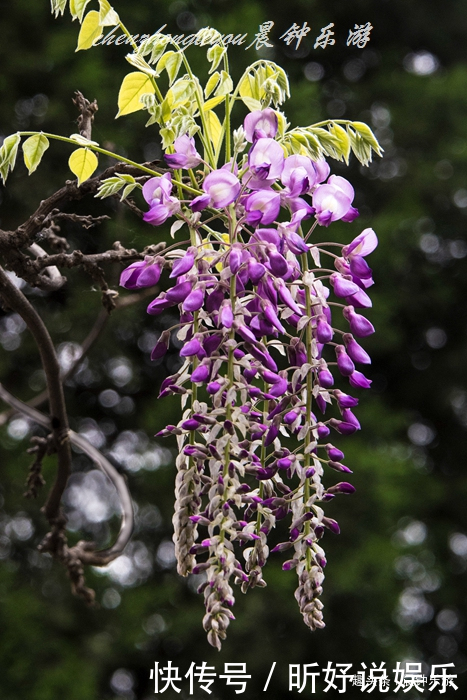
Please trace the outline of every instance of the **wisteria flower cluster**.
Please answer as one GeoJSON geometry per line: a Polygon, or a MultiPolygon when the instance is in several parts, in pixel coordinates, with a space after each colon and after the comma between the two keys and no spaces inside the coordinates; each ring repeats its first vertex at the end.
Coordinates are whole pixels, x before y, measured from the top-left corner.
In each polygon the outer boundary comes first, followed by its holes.
{"type": "MultiPolygon", "coordinates": [[[[146,181],[142,193],[149,207],[144,220],[158,226],[175,214],[188,224],[191,234],[189,247],[131,264],[121,275],[121,284],[129,290],[156,285],[165,267],[174,285],[151,301],[146,311],[153,316],[176,306],[180,314],[178,337],[184,343],[179,355],[185,360],[177,373],[164,379],[159,397],[179,393],[185,410],[178,425],[169,425],[157,435],[177,435],[178,446],[174,535],[179,573],[206,573],[199,590],[204,593],[206,612],[203,622],[210,643],[219,649],[233,615],[233,583],[243,590],[266,585],[262,572],[270,553],[289,552],[283,568],[297,570],[298,586],[295,595],[305,622],[311,629],[324,627],[321,596],[326,558],[320,542],[326,528],[338,534],[339,523],[325,516],[322,505],[339,494],[351,494],[355,489],[347,480],[325,486],[333,472],[344,478],[352,471],[343,464],[344,453],[332,444],[332,432],[348,436],[361,428],[353,411],[359,400],[335,386],[336,372],[354,389],[368,388],[372,382],[357,368],[372,361],[358,340],[375,332],[373,326],[359,311],[372,306],[367,291],[374,281],[365,257],[378,245],[374,230],[367,228],[347,246],[313,245],[312,230],[339,220],[351,223],[357,216],[352,185],[343,177],[331,175],[327,160],[298,154],[286,156],[278,138],[278,112],[269,108],[251,111],[233,137],[236,157],[248,145],[247,155],[237,161],[234,157],[220,168],[207,166],[191,177],[202,193],[187,199],[176,197],[171,171],[146,181]],[[289,537],[269,548],[277,521],[288,519],[289,537]],[[332,310],[346,320],[346,333],[333,327],[332,310]],[[333,268],[321,267],[322,253],[333,268]]],[[[171,169],[192,169],[205,164],[192,137],[185,133],[175,140],[166,160],[171,169]]],[[[171,331],[164,331],[151,356],[160,359],[168,349],[171,331]]]]}

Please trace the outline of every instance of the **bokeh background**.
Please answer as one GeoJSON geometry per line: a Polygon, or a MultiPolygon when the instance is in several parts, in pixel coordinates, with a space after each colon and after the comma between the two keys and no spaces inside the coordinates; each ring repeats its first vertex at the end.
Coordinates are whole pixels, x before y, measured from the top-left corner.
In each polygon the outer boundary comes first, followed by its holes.
{"type": "MultiPolygon", "coordinates": [[[[176,347],[163,362],[151,363],[148,356],[161,329],[172,326],[172,316],[146,317],[144,301],[113,313],[98,340],[65,387],[72,427],[101,449],[126,473],[137,508],[137,529],[126,553],[104,571],[89,570],[88,581],[96,589],[99,608],[88,608],[71,594],[63,568],[35,550],[47,530],[40,510],[45,494],[32,502],[22,498],[30,457],[24,453],[37,429],[18,415],[0,427],[0,696],[5,700],[118,700],[147,699],[155,695],[148,673],[155,663],[174,662],[183,677],[192,662],[213,664],[220,675],[226,662],[245,662],[251,677],[244,698],[259,698],[272,663],[277,662],[268,695],[280,699],[300,696],[288,686],[288,664],[353,663],[354,673],[373,662],[384,662],[391,674],[397,662],[455,663],[459,690],[449,689],[445,697],[462,697],[466,691],[467,651],[465,647],[467,543],[467,337],[467,52],[467,0],[411,0],[328,2],[320,0],[205,0],[120,0],[115,6],[132,33],[151,33],[167,22],[167,32],[188,34],[207,24],[225,33],[248,33],[251,42],[260,22],[273,21],[272,48],[257,55],[255,48],[231,47],[230,60],[235,78],[259,55],[279,62],[289,73],[293,97],[283,106],[292,125],[307,125],[330,117],[368,121],[386,152],[367,168],[332,163],[332,171],[352,180],[361,217],[351,224],[335,224],[321,235],[349,241],[368,225],[376,230],[381,244],[370,260],[376,279],[369,316],[378,331],[365,344],[372,357],[372,390],[363,394],[358,413],[363,430],[345,442],[346,461],[354,470],[355,496],[338,498],[327,506],[327,513],[340,521],[342,535],[326,534],[325,630],[311,634],[303,624],[293,597],[295,572],[282,572],[280,554],[268,562],[268,588],[237,596],[236,617],[220,654],[208,647],[201,625],[203,605],[194,580],[182,580],[175,572],[171,534],[175,445],[152,437],[165,423],[177,421],[177,401],[157,401],[159,384],[178,364],[176,347]],[[366,48],[346,47],[349,28],[369,22],[374,26],[366,48]],[[279,38],[294,23],[312,27],[298,49],[279,38]],[[323,49],[312,47],[321,28],[333,21],[336,44],[323,49]]],[[[0,135],[23,129],[41,129],[66,135],[76,131],[76,114],[71,99],[76,88],[99,103],[93,137],[138,161],[161,157],[157,129],[145,129],[143,112],[114,121],[119,86],[128,69],[125,47],[105,46],[74,54],[78,27],[68,16],[53,20],[47,0],[0,0],[0,135]]],[[[51,329],[64,369],[73,361],[100,311],[100,295],[80,271],[72,270],[67,285],[54,294],[25,289],[51,329]]],[[[105,545],[118,523],[118,508],[111,489],[84,456],[74,452],[74,472],[65,499],[72,542],[84,535],[105,545]]],[[[21,162],[1,192],[0,226],[14,228],[68,178],[68,146],[52,144],[38,172],[29,178],[21,162]]],[[[109,248],[115,240],[137,248],[168,237],[168,228],[150,229],[114,201],[88,200],[73,206],[75,212],[111,215],[109,223],[87,231],[69,224],[62,232],[74,246],[88,253],[109,248]]],[[[0,371],[4,385],[26,401],[44,388],[44,380],[35,348],[19,316],[0,312],[0,371]]],[[[196,70],[205,75],[204,49],[193,47],[188,52],[196,70]]],[[[235,696],[220,680],[214,684],[212,698],[235,696]]],[[[50,484],[56,468],[53,457],[44,462],[44,475],[50,484]]],[[[166,698],[189,697],[186,678],[180,694],[167,689],[166,698]]],[[[341,697],[335,689],[324,694],[321,680],[315,697],[341,697]]],[[[119,269],[108,269],[109,280],[117,287],[119,269]]],[[[362,697],[360,688],[349,686],[348,698],[362,697]]],[[[234,114],[240,123],[245,113],[240,106],[234,114]]],[[[422,695],[412,691],[400,697],[416,698],[422,695]]],[[[208,697],[198,688],[194,697],[208,697]]]]}

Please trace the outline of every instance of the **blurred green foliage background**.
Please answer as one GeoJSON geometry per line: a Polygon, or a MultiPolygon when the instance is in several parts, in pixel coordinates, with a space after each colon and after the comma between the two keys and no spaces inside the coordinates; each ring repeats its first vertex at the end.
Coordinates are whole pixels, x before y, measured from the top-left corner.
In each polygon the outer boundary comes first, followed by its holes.
{"type": "MultiPolygon", "coordinates": [[[[18,415],[0,428],[0,696],[5,700],[117,700],[154,698],[149,669],[171,660],[184,676],[192,662],[206,662],[222,674],[224,662],[245,662],[251,676],[244,698],[259,698],[273,661],[277,662],[268,693],[277,699],[300,696],[288,684],[288,664],[353,663],[354,673],[375,662],[392,670],[398,661],[456,664],[459,691],[449,690],[445,697],[462,697],[466,690],[467,651],[465,647],[467,543],[467,366],[465,301],[467,294],[467,0],[391,0],[326,3],[321,0],[236,0],[119,0],[115,6],[132,33],[152,33],[165,23],[167,32],[188,34],[207,24],[225,33],[248,33],[249,43],[263,21],[274,21],[270,37],[275,46],[259,54],[280,63],[289,73],[293,97],[283,106],[292,125],[306,125],[331,117],[369,122],[386,152],[368,168],[331,162],[332,171],[354,183],[360,216],[353,224],[337,224],[317,235],[349,241],[368,225],[376,230],[381,244],[370,260],[377,282],[372,292],[374,307],[368,315],[378,331],[365,345],[372,356],[373,389],[362,397],[358,413],[363,430],[344,442],[347,463],[353,468],[356,494],[327,504],[327,514],[340,520],[341,536],[326,535],[325,630],[311,634],[303,625],[293,596],[295,572],[282,572],[280,555],[271,556],[267,569],[268,588],[237,596],[236,617],[220,655],[207,645],[201,625],[203,606],[194,581],[180,579],[175,572],[171,539],[175,444],[153,440],[165,423],[177,422],[177,400],[157,401],[158,385],[177,364],[176,347],[162,363],[147,359],[159,332],[174,322],[168,313],[156,319],[146,316],[144,302],[116,312],[66,388],[71,423],[126,472],[137,509],[137,529],[127,552],[104,572],[88,571],[88,581],[96,590],[100,606],[92,610],[73,597],[61,566],[35,551],[47,528],[40,511],[44,495],[32,503],[21,496],[31,458],[24,453],[37,429],[18,415]],[[345,46],[349,30],[368,21],[373,25],[370,41],[364,49],[345,46]],[[297,49],[279,38],[294,23],[312,27],[297,49]],[[315,36],[333,21],[336,45],[314,49],[315,36]]],[[[78,27],[68,16],[53,20],[47,0],[0,0],[0,137],[21,129],[41,129],[66,135],[76,132],[76,111],[70,99],[77,88],[99,104],[92,137],[137,161],[161,158],[157,129],[144,129],[145,114],[139,113],[114,121],[118,88],[129,67],[124,58],[128,47],[102,46],[75,55],[78,27]]],[[[72,270],[67,286],[54,293],[26,291],[48,325],[66,368],[100,312],[100,295],[80,271],[72,270]]],[[[83,455],[74,453],[74,471],[66,497],[71,541],[84,535],[104,544],[116,528],[118,508],[111,490],[83,455]]],[[[67,145],[52,144],[36,174],[28,178],[23,164],[17,166],[6,189],[1,189],[0,227],[13,229],[69,177],[67,145]]],[[[110,222],[88,232],[70,224],[62,229],[72,246],[88,252],[108,249],[115,240],[139,248],[167,237],[169,227],[149,228],[113,201],[89,200],[73,206],[78,213],[110,214],[110,222]]],[[[25,401],[43,389],[44,382],[36,349],[18,316],[0,315],[0,372],[4,385],[25,401]]],[[[255,48],[232,47],[228,50],[235,78],[258,56],[255,48]]],[[[196,72],[206,75],[204,50],[193,46],[187,52],[196,72]]],[[[217,680],[210,698],[234,697],[234,690],[217,680]]],[[[188,697],[188,680],[184,678],[180,695],[167,689],[165,698],[188,697]]],[[[54,480],[54,457],[45,461],[46,482],[54,480]]],[[[317,683],[316,697],[339,697],[337,689],[323,694],[323,679],[317,683]]],[[[117,287],[119,269],[108,269],[108,279],[117,287]]],[[[348,698],[362,697],[360,688],[349,686],[348,698]]],[[[240,124],[245,112],[239,107],[235,115],[240,124]]],[[[412,691],[400,697],[416,698],[422,695],[412,691]]],[[[198,688],[195,698],[208,697],[198,688]]]]}

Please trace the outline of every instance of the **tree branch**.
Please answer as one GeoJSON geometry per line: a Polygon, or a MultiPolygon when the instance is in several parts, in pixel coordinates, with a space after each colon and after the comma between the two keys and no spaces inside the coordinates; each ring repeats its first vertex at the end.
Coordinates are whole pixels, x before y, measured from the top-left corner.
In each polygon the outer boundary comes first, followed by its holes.
{"type": "MultiPolygon", "coordinates": [[[[105,550],[92,551],[93,544],[88,542],[80,542],[69,550],[78,554],[80,561],[96,566],[104,566],[121,554],[131,537],[134,524],[134,516],[131,496],[125,479],[102,454],[83,437],[69,429],[68,434],[70,442],[83,451],[109,479],[116,489],[122,509],[122,519],[119,533],[113,545],[105,550]]],[[[22,402],[11,394],[0,383],[0,398],[13,408],[45,428],[51,430],[53,421],[36,409],[22,402]]]]}
{"type": "Polygon", "coordinates": [[[3,298],[4,302],[23,318],[34,338],[39,350],[48,388],[52,430],[58,459],[58,467],[56,480],[49,494],[44,510],[47,518],[51,523],[57,518],[61,517],[61,498],[67,483],[71,469],[71,453],[68,435],[69,426],[60,373],[60,368],[54,346],[48,331],[39,315],[22,292],[12,282],[0,266],[0,294],[3,298]]]}
{"type": "MultiPolygon", "coordinates": [[[[0,230],[0,252],[7,258],[10,251],[26,248],[34,241],[37,234],[41,232],[49,214],[63,203],[81,199],[88,195],[96,193],[102,180],[111,177],[117,173],[125,173],[138,177],[142,174],[140,169],[124,163],[118,163],[111,166],[99,175],[87,180],[79,187],[76,180],[67,181],[65,185],[48,198],[42,201],[36,211],[22,224],[14,231],[6,231],[0,230]]],[[[157,166],[152,162],[148,162],[143,165],[163,174],[166,170],[157,166]]]]}
{"type": "Polygon", "coordinates": [[[97,101],[95,100],[91,103],[86,99],[80,91],[76,91],[72,102],[77,106],[80,111],[80,114],[77,121],[80,135],[90,140],[92,133],[92,125],[95,113],[98,109],[97,101]]]}

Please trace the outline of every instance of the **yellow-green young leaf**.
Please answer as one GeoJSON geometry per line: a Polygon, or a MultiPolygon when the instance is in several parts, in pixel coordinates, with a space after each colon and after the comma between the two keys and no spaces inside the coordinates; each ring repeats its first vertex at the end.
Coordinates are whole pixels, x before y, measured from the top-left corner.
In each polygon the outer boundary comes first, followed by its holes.
{"type": "Polygon", "coordinates": [[[39,133],[32,136],[25,141],[22,146],[25,165],[28,169],[30,175],[36,170],[41,160],[44,153],[49,146],[49,142],[47,138],[43,133],[39,133]]]}
{"type": "Polygon", "coordinates": [[[250,111],[254,111],[261,110],[262,106],[260,101],[250,97],[244,96],[240,97],[244,103],[248,108],[250,111]]]}
{"type": "Polygon", "coordinates": [[[133,72],[126,75],[119,90],[118,101],[118,105],[119,109],[117,117],[143,109],[143,105],[140,101],[141,96],[148,93],[154,94],[155,89],[150,77],[146,74],[141,72],[133,72]]]}
{"type": "Polygon", "coordinates": [[[171,109],[174,110],[180,106],[190,102],[193,91],[193,84],[191,81],[180,79],[169,89],[166,95],[166,100],[171,109]]]}
{"type": "Polygon", "coordinates": [[[204,94],[207,99],[211,93],[212,93],[220,79],[220,74],[216,71],[209,79],[204,89],[204,94]]]}
{"type": "Polygon", "coordinates": [[[248,98],[252,98],[258,101],[260,96],[258,91],[255,85],[255,77],[247,73],[243,78],[240,83],[239,88],[239,93],[242,98],[246,97],[248,98]]]}
{"type": "Polygon", "coordinates": [[[136,68],[142,72],[146,73],[155,77],[157,76],[156,71],[152,69],[142,56],[138,54],[128,54],[125,58],[132,66],[136,68]]]}
{"type": "Polygon", "coordinates": [[[15,133],[5,138],[0,149],[0,165],[5,163],[13,167],[15,162],[19,143],[20,143],[21,137],[19,133],[15,133]]]}
{"type": "Polygon", "coordinates": [[[222,126],[219,119],[216,114],[212,111],[208,111],[206,114],[206,120],[208,124],[209,132],[211,140],[214,146],[214,150],[218,150],[220,142],[222,135],[222,126]]]}
{"type": "Polygon", "coordinates": [[[16,133],[5,138],[0,149],[0,174],[4,183],[5,183],[9,171],[14,169],[19,144],[21,140],[20,134],[16,133]]]}
{"type": "Polygon", "coordinates": [[[165,66],[169,79],[169,86],[173,83],[177,77],[182,61],[182,57],[181,53],[176,53],[169,57],[165,64],[165,66]]]}
{"type": "Polygon", "coordinates": [[[211,110],[216,106],[225,100],[225,95],[223,95],[218,97],[214,97],[208,100],[203,106],[203,111],[207,111],[211,110]]]}
{"type": "Polygon", "coordinates": [[[90,0],[70,0],[70,7],[69,7],[73,20],[78,18],[80,23],[81,23],[84,15],[85,9],[90,0]]]}
{"type": "Polygon", "coordinates": [[[122,201],[132,192],[134,188],[138,186],[136,182],[135,184],[128,184],[123,191],[120,201],[122,201]]]}
{"type": "Polygon", "coordinates": [[[180,52],[171,51],[167,51],[159,60],[156,67],[156,71],[158,75],[165,69],[167,72],[169,79],[169,84],[171,85],[177,76],[182,62],[182,56],[180,52]]]}
{"type": "Polygon", "coordinates": [[[92,47],[93,43],[102,36],[102,29],[99,23],[99,13],[96,11],[90,11],[83,20],[78,38],[78,43],[76,51],[82,50],[86,50],[92,47]]]}
{"type": "Polygon", "coordinates": [[[98,164],[98,160],[95,154],[87,148],[79,148],[72,153],[68,162],[70,169],[78,179],[78,185],[80,185],[90,177],[96,169],[98,164]]]}
{"type": "Polygon", "coordinates": [[[99,0],[99,5],[100,9],[99,14],[99,22],[100,26],[115,26],[119,24],[120,20],[117,12],[113,9],[108,0],[99,0]]]}
{"type": "Polygon", "coordinates": [[[207,60],[212,63],[209,74],[213,73],[219,65],[226,51],[226,48],[224,48],[218,44],[215,44],[209,48],[207,52],[207,60]]]}
{"type": "Polygon", "coordinates": [[[378,156],[382,156],[383,150],[377,140],[369,126],[367,124],[360,122],[352,122],[352,126],[363,139],[367,143],[374,149],[378,156]]]}
{"type": "Polygon", "coordinates": [[[340,147],[340,151],[346,163],[348,164],[351,149],[351,145],[350,138],[346,131],[339,125],[335,123],[331,123],[329,126],[329,130],[335,137],[339,143],[340,147]]]}
{"type": "Polygon", "coordinates": [[[59,14],[63,15],[66,7],[67,1],[68,0],[51,0],[51,9],[54,14],[57,18],[59,14]]]}
{"type": "Polygon", "coordinates": [[[176,136],[174,130],[169,127],[160,129],[160,134],[162,141],[162,146],[163,150],[165,150],[174,143],[176,136]]]}
{"type": "Polygon", "coordinates": [[[172,56],[175,55],[175,51],[170,50],[165,53],[158,61],[156,67],[156,71],[159,76],[165,68],[167,60],[172,56]]]}
{"type": "Polygon", "coordinates": [[[97,198],[104,198],[112,195],[120,191],[125,184],[125,183],[120,177],[116,176],[114,177],[108,178],[102,181],[95,196],[97,198]]]}
{"type": "Polygon", "coordinates": [[[224,69],[221,73],[221,78],[218,86],[214,95],[218,96],[230,94],[233,90],[233,83],[231,78],[229,74],[224,69]]]}
{"type": "Polygon", "coordinates": [[[283,136],[286,132],[290,125],[290,123],[288,123],[286,118],[284,114],[277,110],[275,112],[278,119],[278,134],[279,136],[283,136]]]}

